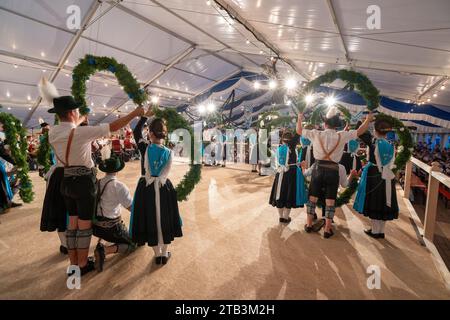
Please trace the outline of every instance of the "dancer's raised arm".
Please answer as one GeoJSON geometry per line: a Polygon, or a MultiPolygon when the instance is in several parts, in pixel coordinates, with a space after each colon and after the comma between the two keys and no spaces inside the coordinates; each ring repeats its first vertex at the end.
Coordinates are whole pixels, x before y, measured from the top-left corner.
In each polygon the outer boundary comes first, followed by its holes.
{"type": "Polygon", "coordinates": [[[143,115],[145,111],[143,107],[137,107],[137,108],[125,116],[116,120],[110,124],[110,132],[114,132],[124,127],[130,122],[131,122],[134,117],[143,115]]]}
{"type": "Polygon", "coordinates": [[[301,113],[299,113],[298,116],[296,130],[297,134],[301,136],[302,134],[302,130],[303,130],[302,126],[303,114],[301,113]]]}
{"type": "Polygon", "coordinates": [[[371,121],[373,120],[373,115],[370,111],[365,120],[357,130],[357,135],[358,137],[365,133],[368,129],[371,121]]]}

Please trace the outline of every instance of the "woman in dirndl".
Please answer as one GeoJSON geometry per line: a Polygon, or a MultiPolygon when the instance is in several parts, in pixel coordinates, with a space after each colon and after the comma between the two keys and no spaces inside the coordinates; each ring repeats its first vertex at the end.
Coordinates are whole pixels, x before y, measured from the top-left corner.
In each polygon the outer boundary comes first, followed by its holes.
{"type": "Polygon", "coordinates": [[[364,168],[360,180],[354,205],[354,209],[358,212],[371,219],[371,229],[364,230],[366,234],[376,239],[385,238],[385,222],[391,220],[398,219],[399,208],[396,195],[395,176],[392,170],[394,166],[395,154],[394,146],[386,140],[387,133],[392,130],[390,124],[384,120],[377,120],[375,123],[375,138],[368,132],[359,137],[368,147],[368,162],[364,168]]]}
{"type": "Polygon", "coordinates": [[[272,206],[277,207],[279,214],[279,222],[284,223],[288,223],[291,221],[290,212],[292,208],[296,208],[303,207],[307,200],[307,194],[304,180],[297,150],[300,136],[289,131],[285,131],[282,136],[282,144],[278,147],[277,154],[277,171],[273,184],[269,202],[272,206]]]}
{"type": "Polygon", "coordinates": [[[162,119],[156,117],[149,126],[149,130],[151,143],[147,148],[145,155],[143,156],[144,166],[144,176],[140,179],[135,192],[131,213],[130,228],[130,234],[133,241],[139,245],[143,245],[146,243],[154,249],[156,264],[166,264],[171,255],[168,249],[168,245],[177,237],[182,237],[181,218],[179,212],[176,191],[168,177],[170,171],[173,156],[171,150],[162,145],[163,142],[167,135],[167,128],[162,119]]]}

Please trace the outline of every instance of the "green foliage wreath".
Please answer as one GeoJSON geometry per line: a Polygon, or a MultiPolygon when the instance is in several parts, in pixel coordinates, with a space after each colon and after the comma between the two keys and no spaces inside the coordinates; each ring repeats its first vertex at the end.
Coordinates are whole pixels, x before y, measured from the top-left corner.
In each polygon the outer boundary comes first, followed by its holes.
{"type": "Polygon", "coordinates": [[[114,74],[123,89],[136,105],[142,105],[147,99],[147,94],[144,89],[140,88],[139,84],[132,74],[124,64],[119,64],[114,58],[106,57],[100,57],[91,55],[87,55],[82,59],[80,59],[79,64],[74,68],[72,76],[73,81],[72,88],[72,94],[76,101],[80,102],[83,104],[80,108],[80,113],[84,115],[90,112],[85,99],[86,93],[86,81],[94,74],[99,71],[108,71],[114,74]]]}
{"type": "MultiPolygon", "coordinates": [[[[347,83],[344,89],[352,91],[356,89],[359,94],[364,98],[369,111],[374,111],[379,105],[380,98],[378,89],[372,83],[366,75],[352,70],[334,70],[326,73],[309,82],[293,100],[297,112],[303,112],[306,108],[306,103],[304,99],[305,95],[313,91],[323,84],[332,82],[339,79],[347,83]]],[[[389,122],[399,137],[400,143],[395,161],[395,167],[394,172],[404,169],[411,156],[413,144],[411,135],[409,131],[400,120],[379,112],[376,116],[377,119],[383,119],[389,122]]],[[[338,195],[335,205],[339,207],[349,202],[352,196],[356,191],[358,186],[358,182],[355,178],[344,191],[338,195]]],[[[348,123],[351,118],[351,114],[346,108],[341,105],[336,105],[348,123]]]]}
{"type": "Polygon", "coordinates": [[[15,118],[12,114],[0,112],[0,121],[3,125],[6,138],[11,151],[11,156],[16,163],[17,171],[17,178],[20,182],[20,187],[19,194],[22,200],[26,203],[30,203],[34,198],[34,194],[32,190],[32,183],[28,175],[29,169],[27,158],[27,149],[28,147],[26,137],[26,131],[19,119],[15,118]]]}

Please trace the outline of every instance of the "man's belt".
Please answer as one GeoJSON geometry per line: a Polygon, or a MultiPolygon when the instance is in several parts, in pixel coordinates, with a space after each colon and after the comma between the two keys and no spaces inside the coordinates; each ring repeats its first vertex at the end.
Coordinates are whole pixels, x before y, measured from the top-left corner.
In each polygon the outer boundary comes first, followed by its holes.
{"type": "Polygon", "coordinates": [[[321,160],[317,160],[317,165],[323,168],[325,168],[333,170],[339,170],[339,168],[338,163],[332,162],[333,161],[321,160]]]}
{"type": "Polygon", "coordinates": [[[64,177],[82,176],[86,176],[91,175],[96,176],[97,170],[95,167],[91,168],[89,168],[82,166],[74,166],[72,167],[65,167],[64,170],[64,177]]]}
{"type": "Polygon", "coordinates": [[[108,229],[113,227],[122,221],[120,217],[114,218],[116,219],[111,219],[103,217],[98,217],[97,215],[97,221],[94,222],[94,225],[101,228],[108,229]]]}

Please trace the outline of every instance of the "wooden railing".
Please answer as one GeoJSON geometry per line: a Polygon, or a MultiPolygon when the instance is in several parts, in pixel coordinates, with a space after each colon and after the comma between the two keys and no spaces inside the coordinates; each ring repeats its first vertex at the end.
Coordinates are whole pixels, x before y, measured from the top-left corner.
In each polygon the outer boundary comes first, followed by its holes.
{"type": "Polygon", "coordinates": [[[404,198],[410,199],[412,170],[413,164],[428,173],[428,181],[424,222],[424,230],[423,235],[428,241],[433,242],[435,230],[437,211],[438,207],[439,187],[440,183],[444,184],[445,186],[450,187],[450,178],[446,175],[440,172],[440,167],[439,163],[435,162],[430,166],[415,158],[411,158],[409,162],[407,163],[405,171],[404,198]]]}

